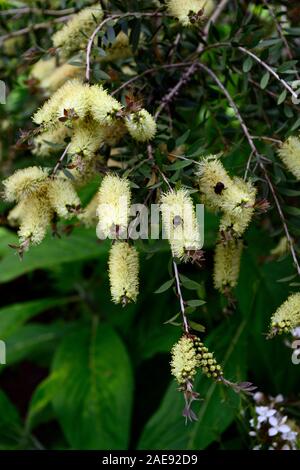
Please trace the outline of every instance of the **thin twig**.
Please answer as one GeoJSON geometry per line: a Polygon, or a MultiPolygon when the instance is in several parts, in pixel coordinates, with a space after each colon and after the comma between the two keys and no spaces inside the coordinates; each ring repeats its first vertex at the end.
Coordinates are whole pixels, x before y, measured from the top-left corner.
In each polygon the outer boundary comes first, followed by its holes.
{"type": "Polygon", "coordinates": [[[282,143],[283,142],[279,139],[276,139],[271,137],[265,136],[251,136],[252,139],[257,140],[262,140],[269,141],[273,143],[281,145],[282,143]]]}
{"type": "Polygon", "coordinates": [[[51,174],[52,177],[56,175],[57,171],[59,170],[66,155],[67,155],[70,144],[68,144],[65,149],[61,156],[57,162],[51,174]]]}
{"type": "Polygon", "coordinates": [[[33,7],[23,7],[21,8],[9,9],[2,11],[0,11],[0,16],[2,17],[15,15],[22,16],[20,15],[31,14],[42,14],[52,16],[63,16],[72,14],[79,10],[79,8],[69,8],[61,10],[44,9],[33,7]]]}
{"type": "Polygon", "coordinates": [[[163,179],[167,185],[170,191],[171,190],[172,192],[172,188],[168,180],[164,174],[158,166],[156,167],[163,179]]]}
{"type": "Polygon", "coordinates": [[[41,29],[46,29],[52,26],[52,25],[64,22],[72,17],[74,15],[68,15],[61,17],[49,20],[49,21],[41,23],[33,24],[29,26],[19,30],[8,33],[4,35],[0,36],[0,45],[5,41],[11,38],[21,36],[27,34],[28,34],[32,31],[35,31],[41,29]]]}
{"type": "Polygon", "coordinates": [[[298,274],[300,277],[300,267],[299,262],[297,257],[293,240],[289,232],[283,211],[271,180],[262,160],[257,148],[243,119],[237,106],[235,102],[230,94],[216,75],[210,68],[203,64],[199,63],[197,66],[211,76],[226,97],[230,105],[234,111],[244,133],[246,137],[250,147],[257,160],[258,164],[262,171],[266,180],[273,197],[286,236],[288,241],[292,258],[298,274]]]}
{"type": "Polygon", "coordinates": [[[158,11],[154,12],[131,12],[119,14],[111,15],[104,19],[95,29],[89,39],[86,52],[86,81],[89,82],[90,80],[90,57],[93,44],[96,37],[103,27],[110,21],[117,19],[131,17],[129,16],[138,17],[161,17],[170,16],[165,13],[160,13],[158,11]]]}
{"type": "Polygon", "coordinates": [[[173,261],[173,266],[176,284],[176,289],[179,299],[180,303],[180,307],[183,320],[184,329],[187,334],[189,333],[189,326],[185,311],[185,307],[183,297],[182,295],[180,282],[178,268],[176,263],[174,259],[173,261]]]}
{"type": "MultiPolygon", "coordinates": [[[[293,60],[294,58],[288,42],[285,36],[281,26],[279,22],[276,17],[276,15],[273,8],[267,1],[268,0],[262,0],[264,4],[268,10],[273,20],[276,27],[277,31],[285,46],[289,60],[293,60]]],[[[295,70],[297,78],[298,79],[300,79],[300,77],[297,71],[298,70],[295,70]]]]}
{"type": "MultiPolygon", "coordinates": [[[[176,96],[179,92],[182,86],[186,84],[192,77],[197,68],[197,62],[193,62],[187,70],[182,76],[175,86],[168,91],[166,95],[162,99],[160,104],[158,107],[154,116],[156,120],[164,109],[176,96]]],[[[217,7],[214,12],[208,20],[205,26],[202,37],[205,41],[208,35],[209,29],[212,23],[216,21],[230,0],[222,0],[217,7]]],[[[200,54],[206,47],[200,42],[196,50],[197,54],[200,54]]]]}
{"type": "Polygon", "coordinates": [[[271,66],[270,66],[251,51],[247,49],[242,46],[239,46],[236,48],[246,54],[252,58],[264,68],[280,82],[286,90],[288,90],[291,95],[295,98],[298,99],[298,95],[297,94],[288,83],[277,74],[271,66]]]}
{"type": "Polygon", "coordinates": [[[145,71],[131,78],[125,82],[119,87],[111,93],[112,97],[118,93],[123,89],[130,85],[132,83],[139,79],[140,79],[149,74],[155,73],[155,72],[160,70],[161,69],[171,69],[176,68],[187,67],[192,63],[190,62],[181,62],[179,63],[165,64],[145,70],[145,71]]]}

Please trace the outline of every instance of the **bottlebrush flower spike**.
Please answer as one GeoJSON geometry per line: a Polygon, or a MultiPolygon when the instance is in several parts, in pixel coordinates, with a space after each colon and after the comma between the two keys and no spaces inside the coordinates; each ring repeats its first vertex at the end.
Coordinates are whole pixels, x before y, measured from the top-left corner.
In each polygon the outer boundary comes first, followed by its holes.
{"type": "Polygon", "coordinates": [[[197,372],[199,365],[199,361],[196,350],[194,346],[194,342],[192,338],[184,335],[179,340],[173,347],[171,351],[171,372],[177,381],[179,385],[183,384],[187,381],[192,381],[197,372]]]}
{"type": "Polygon", "coordinates": [[[204,204],[210,209],[215,211],[221,209],[222,205],[222,198],[224,191],[230,187],[232,183],[231,179],[218,157],[216,155],[212,155],[205,158],[200,162],[197,176],[199,180],[199,187],[204,204]]]}
{"type": "Polygon", "coordinates": [[[53,210],[49,203],[48,199],[39,195],[28,195],[23,202],[23,211],[20,217],[20,226],[18,234],[21,244],[27,241],[35,245],[41,243],[45,236],[49,225],[54,214],[53,210]]]}
{"type": "Polygon", "coordinates": [[[102,125],[110,125],[114,123],[114,118],[119,110],[122,108],[122,105],[114,98],[108,94],[106,90],[104,90],[102,86],[96,85],[92,85],[89,90],[89,106],[91,114],[93,118],[97,122],[102,125]]]}
{"type": "Polygon", "coordinates": [[[95,154],[104,140],[103,132],[100,126],[96,123],[89,122],[91,123],[84,124],[74,125],[74,131],[68,150],[68,155],[80,155],[86,158],[92,158],[95,154]]]}
{"type": "Polygon", "coordinates": [[[295,177],[300,182],[300,139],[297,137],[289,137],[281,146],[278,151],[279,156],[286,167],[295,177]]]}
{"type": "Polygon", "coordinates": [[[249,225],[253,216],[255,208],[255,199],[257,190],[250,181],[246,182],[240,178],[234,177],[232,180],[232,185],[228,187],[228,191],[224,191],[224,197],[222,203],[222,207],[224,214],[220,223],[220,231],[231,232],[234,237],[241,237],[249,225]]]}
{"type": "Polygon", "coordinates": [[[72,65],[68,63],[65,63],[56,68],[49,74],[40,81],[40,86],[44,89],[49,92],[54,92],[62,86],[66,82],[69,80],[76,79],[83,80],[84,76],[83,68],[76,66],[72,65]]]}
{"type": "Polygon", "coordinates": [[[144,142],[153,139],[156,133],[156,123],[154,119],[149,112],[144,109],[140,109],[142,110],[132,113],[125,118],[125,123],[129,133],[135,141],[144,142]]]}
{"type": "Polygon", "coordinates": [[[98,22],[103,18],[103,11],[99,3],[90,7],[82,9],[79,13],[75,14],[62,29],[56,32],[52,37],[53,44],[55,48],[60,48],[60,52],[63,57],[67,58],[75,52],[81,49],[85,49],[89,38],[96,27],[98,22]]]}
{"type": "Polygon", "coordinates": [[[126,234],[129,220],[131,199],[131,193],[129,181],[125,178],[121,178],[117,175],[109,174],[104,177],[98,193],[98,204],[97,213],[99,220],[97,227],[97,234],[100,239],[107,238],[118,238],[126,234]]]}
{"type": "Polygon", "coordinates": [[[185,26],[189,26],[192,22],[191,20],[193,16],[198,14],[201,12],[200,18],[204,16],[210,15],[214,8],[215,4],[213,0],[188,0],[184,1],[180,0],[167,0],[168,9],[169,13],[176,18],[185,26]]]}
{"type": "Polygon", "coordinates": [[[116,36],[114,43],[110,47],[106,49],[106,55],[103,57],[101,57],[101,62],[114,62],[121,59],[125,59],[133,55],[133,51],[130,45],[129,36],[122,31],[116,36]]]}
{"type": "Polygon", "coordinates": [[[216,380],[220,380],[223,376],[222,367],[217,362],[214,356],[202,342],[199,338],[193,335],[184,335],[173,347],[171,351],[172,358],[171,359],[171,370],[172,374],[176,379],[180,386],[187,382],[192,381],[197,372],[200,368],[204,374],[216,380]]]}
{"type": "Polygon", "coordinates": [[[237,285],[240,267],[240,263],[243,246],[243,240],[237,240],[233,239],[224,242],[220,241],[216,245],[214,261],[214,285],[216,289],[223,293],[225,293],[233,288],[237,285]]]}
{"type": "Polygon", "coordinates": [[[25,197],[30,195],[36,192],[46,180],[48,177],[48,171],[39,167],[34,166],[19,170],[18,170],[12,175],[3,181],[4,189],[4,196],[7,201],[11,202],[15,201],[19,202],[21,200],[25,197]]]}
{"type": "Polygon", "coordinates": [[[137,250],[126,242],[117,241],[112,245],[109,256],[109,276],[112,299],[114,303],[120,303],[125,305],[129,302],[135,302],[137,298],[139,289],[139,281],[138,277],[139,273],[139,263],[137,250]]]}
{"type": "Polygon", "coordinates": [[[75,212],[79,210],[81,202],[75,190],[71,181],[65,178],[55,177],[57,178],[50,179],[48,187],[48,197],[51,205],[54,210],[57,214],[59,216],[66,219],[71,218],[75,212]]]}
{"type": "Polygon", "coordinates": [[[62,87],[65,91],[65,95],[60,97],[62,98],[58,104],[57,113],[57,119],[63,119],[65,115],[66,111],[71,111],[77,118],[83,119],[87,116],[90,110],[90,102],[89,98],[90,92],[90,88],[88,84],[82,84],[80,80],[74,79],[69,81],[62,87]]]}
{"type": "Polygon", "coordinates": [[[88,86],[83,84],[78,80],[74,79],[68,81],[53,94],[34,115],[32,119],[36,125],[43,125],[45,129],[59,124],[59,119],[65,115],[64,110],[72,109],[83,118],[88,110],[88,102],[86,97],[88,88],[88,86]]]}
{"type": "Polygon", "coordinates": [[[271,319],[271,323],[269,337],[271,337],[277,334],[287,333],[296,327],[300,326],[300,293],[295,293],[290,295],[286,301],[279,307],[273,315],[271,319]]]}
{"type": "Polygon", "coordinates": [[[210,209],[215,211],[219,210],[223,212],[223,216],[220,225],[220,231],[230,232],[233,237],[240,237],[244,232],[248,226],[253,216],[255,205],[256,189],[251,182],[246,182],[238,177],[231,178],[227,173],[220,161],[215,156],[211,156],[204,159],[200,164],[200,169],[198,174],[200,190],[204,204],[210,209]]]}
{"type": "Polygon", "coordinates": [[[186,258],[187,254],[191,254],[195,252],[200,252],[202,245],[200,238],[200,232],[194,208],[192,199],[189,195],[187,190],[183,189],[180,189],[176,191],[170,191],[161,197],[161,207],[163,227],[165,234],[169,241],[171,247],[172,255],[181,259],[186,258]]]}

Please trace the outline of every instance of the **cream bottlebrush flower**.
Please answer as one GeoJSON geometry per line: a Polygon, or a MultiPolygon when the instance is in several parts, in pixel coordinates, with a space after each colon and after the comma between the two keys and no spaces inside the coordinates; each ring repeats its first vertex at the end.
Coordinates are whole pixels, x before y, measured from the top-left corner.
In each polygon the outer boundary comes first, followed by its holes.
{"type": "Polygon", "coordinates": [[[172,255],[181,259],[184,258],[187,253],[188,252],[201,250],[202,244],[200,238],[200,233],[192,199],[189,195],[187,190],[183,189],[175,191],[170,191],[162,196],[160,208],[161,207],[163,228],[166,236],[169,241],[171,247],[172,255]]]}
{"type": "Polygon", "coordinates": [[[185,0],[187,1],[179,0],[169,0],[167,1],[169,13],[176,18],[185,26],[192,24],[190,20],[190,15],[192,14],[196,15],[200,11],[203,9],[204,16],[209,16],[212,12],[214,8],[215,4],[213,0],[185,0]]]}
{"type": "Polygon", "coordinates": [[[52,207],[59,216],[66,219],[72,217],[75,211],[79,209],[81,204],[80,200],[70,180],[58,177],[52,178],[54,179],[49,179],[48,190],[47,192],[50,203],[52,207]]]}
{"type": "Polygon", "coordinates": [[[60,118],[64,116],[66,110],[73,110],[80,119],[84,119],[89,112],[90,108],[90,102],[89,98],[90,92],[90,88],[88,84],[82,84],[80,80],[74,79],[67,82],[63,87],[59,89],[57,93],[63,88],[65,92],[64,96],[62,96],[58,106],[57,113],[57,118],[60,118]]]}
{"type": "Polygon", "coordinates": [[[97,227],[97,235],[100,239],[107,238],[118,238],[126,234],[129,220],[131,199],[131,193],[129,181],[125,178],[121,178],[117,175],[109,174],[104,177],[98,193],[98,204],[97,213],[99,220],[97,227]]]}
{"type": "Polygon", "coordinates": [[[135,302],[137,298],[139,289],[139,262],[137,250],[126,242],[117,242],[112,245],[109,256],[109,276],[111,293],[112,299],[114,303],[121,303],[124,305],[131,301],[135,302]]]}
{"type": "Polygon", "coordinates": [[[101,62],[105,62],[109,61],[113,62],[121,59],[125,59],[132,56],[133,54],[132,47],[131,49],[129,38],[122,30],[116,37],[114,42],[112,46],[107,49],[106,50],[106,55],[100,58],[101,62]]]}
{"type": "Polygon", "coordinates": [[[279,156],[286,167],[295,177],[299,182],[300,178],[300,139],[297,137],[289,137],[282,145],[278,151],[279,156]]]}
{"type": "Polygon", "coordinates": [[[57,127],[41,133],[33,139],[34,148],[32,150],[33,154],[41,156],[46,157],[56,152],[59,147],[65,145],[65,139],[71,135],[71,130],[67,127],[60,123],[57,127]]]}
{"type": "Polygon", "coordinates": [[[77,154],[89,158],[93,157],[103,142],[104,141],[102,128],[96,123],[83,124],[75,124],[74,129],[74,133],[71,139],[70,144],[68,148],[68,154],[73,155],[77,154]]]}
{"type": "Polygon", "coordinates": [[[105,91],[101,85],[92,85],[89,90],[89,104],[90,112],[93,118],[97,122],[102,125],[108,125],[113,124],[114,120],[113,119],[115,115],[123,106],[114,98],[108,94],[106,90],[105,91]]]}
{"type": "Polygon", "coordinates": [[[20,170],[18,170],[12,175],[3,181],[4,189],[4,195],[6,200],[10,202],[16,201],[18,202],[27,196],[36,192],[43,184],[48,177],[48,173],[47,170],[34,166],[35,167],[30,167],[20,170]]]}
{"type": "Polygon", "coordinates": [[[95,227],[97,224],[98,219],[97,215],[98,199],[98,194],[95,194],[91,200],[88,204],[84,209],[80,215],[79,213],[78,219],[81,220],[84,225],[88,228],[95,227]]]}
{"type": "Polygon", "coordinates": [[[192,338],[184,335],[179,340],[173,347],[171,351],[171,356],[172,356],[170,364],[171,366],[171,372],[177,381],[179,385],[183,385],[188,381],[192,381],[197,373],[197,369],[199,366],[199,361],[198,357],[197,352],[194,346],[194,342],[192,338]]]}
{"type": "Polygon", "coordinates": [[[241,178],[235,177],[232,179],[232,183],[222,194],[221,207],[224,213],[220,223],[220,230],[233,233],[231,235],[241,237],[249,225],[253,216],[255,203],[256,189],[251,182],[244,182],[241,178]]]}
{"type": "Polygon", "coordinates": [[[52,39],[54,47],[59,48],[63,57],[70,57],[76,50],[85,49],[89,38],[92,34],[96,27],[98,22],[102,20],[103,14],[100,4],[98,4],[82,10],[73,16],[71,20],[52,36],[52,39]]]}
{"type": "Polygon", "coordinates": [[[7,219],[10,226],[15,227],[19,226],[25,209],[26,209],[24,202],[24,200],[21,200],[13,209],[12,208],[8,214],[7,219]]]}
{"type": "Polygon", "coordinates": [[[199,186],[203,201],[211,210],[219,210],[222,206],[222,198],[224,190],[229,188],[232,183],[231,179],[218,157],[214,155],[212,155],[203,159],[200,163],[197,175],[199,179],[199,186]]]}
{"type": "Polygon", "coordinates": [[[58,89],[67,81],[76,78],[80,80],[84,78],[84,69],[80,67],[72,65],[68,63],[65,63],[58,67],[53,70],[52,73],[47,74],[44,78],[40,79],[40,86],[46,90],[51,92],[55,92],[58,89]]]}
{"type": "Polygon", "coordinates": [[[154,119],[149,112],[142,108],[141,110],[131,114],[125,118],[125,123],[129,133],[135,141],[144,142],[153,139],[156,133],[156,123],[154,119]]]}
{"type": "Polygon", "coordinates": [[[30,78],[31,77],[41,82],[48,77],[53,73],[56,67],[56,58],[54,57],[49,58],[51,59],[41,59],[36,62],[32,67],[30,74],[30,78]]]}
{"type": "MultiPolygon", "coordinates": [[[[75,96],[80,93],[83,86],[80,81],[76,80],[71,80],[67,82],[54,93],[33,116],[33,120],[35,124],[39,125],[43,124],[47,128],[51,126],[59,124],[58,117],[63,116],[63,110],[61,106],[62,102],[69,96],[75,96]]],[[[81,103],[80,109],[82,109],[82,105],[81,103]]]]}
{"type": "Polygon", "coordinates": [[[21,243],[29,240],[33,244],[39,244],[44,238],[46,234],[48,226],[49,226],[54,213],[47,197],[41,197],[38,195],[28,195],[23,202],[23,213],[20,219],[21,222],[18,234],[21,243]]]}
{"type": "Polygon", "coordinates": [[[300,326],[300,293],[295,293],[290,295],[286,301],[279,307],[273,315],[271,319],[271,327],[270,336],[277,334],[286,333],[290,332],[294,328],[300,326]]]}
{"type": "Polygon", "coordinates": [[[237,285],[240,267],[240,263],[243,247],[243,241],[234,239],[223,243],[219,241],[216,246],[215,252],[214,263],[214,284],[215,288],[221,292],[226,293],[228,289],[232,289],[237,285]]]}
{"type": "Polygon", "coordinates": [[[83,85],[78,79],[74,79],[68,81],[54,93],[34,115],[32,120],[39,125],[43,124],[46,128],[59,125],[59,118],[64,117],[65,110],[73,110],[80,119],[85,117],[89,110],[89,102],[88,97],[89,89],[88,85],[83,85]]]}

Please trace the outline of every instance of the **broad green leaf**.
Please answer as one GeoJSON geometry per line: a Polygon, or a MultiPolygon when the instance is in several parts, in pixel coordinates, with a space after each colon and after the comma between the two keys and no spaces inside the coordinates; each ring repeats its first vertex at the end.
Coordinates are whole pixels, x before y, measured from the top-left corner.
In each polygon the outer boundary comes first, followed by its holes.
{"type": "MultiPolygon", "coordinates": [[[[6,282],[16,278],[26,273],[39,269],[47,269],[62,263],[86,260],[97,258],[107,252],[108,246],[108,242],[103,242],[99,243],[96,236],[95,230],[76,229],[70,236],[63,236],[59,239],[48,236],[39,246],[32,246],[26,254],[21,262],[12,249],[9,253],[4,256],[0,262],[0,283],[6,282]]],[[[12,242],[16,241],[12,234],[12,242]]]]}
{"type": "Polygon", "coordinates": [[[2,429],[6,426],[14,425],[19,427],[21,423],[19,414],[17,410],[13,404],[1,388],[0,391],[0,426],[2,429]]]}
{"type": "MultiPolygon", "coordinates": [[[[30,323],[21,327],[6,340],[6,367],[23,360],[26,358],[39,359],[42,354],[52,352],[62,338],[73,326],[73,324],[68,325],[61,322],[47,324],[30,323]]],[[[4,366],[0,366],[0,371],[4,366]]]]}
{"type": "Polygon", "coordinates": [[[68,299],[57,299],[45,298],[26,302],[9,305],[0,309],[0,338],[4,340],[12,334],[22,325],[31,318],[40,313],[49,309],[68,303],[68,299]]]}
{"type": "Polygon", "coordinates": [[[61,377],[57,374],[53,373],[39,384],[35,390],[30,401],[29,408],[26,419],[26,428],[29,430],[33,428],[39,424],[43,422],[48,421],[49,417],[51,418],[53,414],[52,406],[52,402],[55,396],[58,387],[61,386],[61,377]]]}
{"type": "Polygon", "coordinates": [[[12,253],[12,249],[7,245],[12,244],[16,244],[18,243],[18,239],[17,237],[14,233],[9,230],[5,229],[4,227],[0,227],[0,255],[1,257],[5,255],[10,254],[12,253]]]}
{"type": "Polygon", "coordinates": [[[62,379],[53,399],[53,405],[65,435],[73,449],[99,449],[103,450],[126,449],[129,441],[129,432],[132,396],[132,374],[129,359],[123,344],[112,328],[107,325],[94,322],[92,327],[82,327],[65,338],[58,349],[54,359],[53,368],[53,373],[62,379]]]}
{"type": "MultiPolygon", "coordinates": [[[[204,377],[199,373],[196,378],[193,388],[201,394],[202,401],[194,407],[199,421],[186,425],[182,413],[184,402],[182,394],[178,390],[178,384],[172,382],[158,410],[150,419],[144,429],[138,447],[140,449],[179,450],[197,450],[204,449],[212,442],[218,439],[222,433],[232,422],[237,412],[240,400],[238,395],[231,390],[204,377]]],[[[216,350],[216,358],[223,358],[222,364],[225,372],[225,377],[232,381],[239,381],[245,379],[246,368],[245,355],[245,330],[247,322],[238,320],[229,322],[225,321],[210,335],[208,343],[211,350],[216,350]]]]}
{"type": "Polygon", "coordinates": [[[20,441],[21,437],[22,429],[19,413],[15,406],[4,392],[4,391],[0,389],[0,450],[4,450],[15,449],[18,445],[20,441]]]}

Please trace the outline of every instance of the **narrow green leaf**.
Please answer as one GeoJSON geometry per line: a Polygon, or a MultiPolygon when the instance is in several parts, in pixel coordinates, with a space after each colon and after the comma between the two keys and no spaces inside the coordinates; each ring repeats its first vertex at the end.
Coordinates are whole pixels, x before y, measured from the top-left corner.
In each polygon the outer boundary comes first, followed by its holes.
{"type": "Polygon", "coordinates": [[[187,131],[178,138],[176,140],[176,147],[178,147],[184,144],[187,140],[189,136],[191,131],[190,130],[189,128],[187,131]]]}
{"type": "Polygon", "coordinates": [[[194,299],[196,300],[189,300],[188,299],[187,304],[192,307],[196,307],[204,305],[206,302],[202,300],[198,299],[194,299]]]}
{"type": "Polygon", "coordinates": [[[263,76],[260,83],[261,88],[264,89],[266,88],[269,82],[270,77],[270,73],[268,72],[266,72],[263,76]]]}
{"type": "Polygon", "coordinates": [[[174,283],[174,279],[171,279],[167,281],[154,292],[155,294],[159,294],[164,292],[168,290],[173,284],[174,283]]]}
{"type": "Polygon", "coordinates": [[[195,290],[202,289],[202,285],[195,281],[181,274],[179,276],[182,283],[184,287],[190,290],[195,290]]]}
{"type": "Polygon", "coordinates": [[[244,73],[248,73],[251,69],[253,65],[253,59],[249,56],[248,56],[243,63],[243,71],[244,73]]]}
{"type": "Polygon", "coordinates": [[[283,90],[281,94],[279,96],[277,102],[278,105],[282,104],[285,100],[287,96],[287,90],[285,90],[287,89],[283,90]]]}

